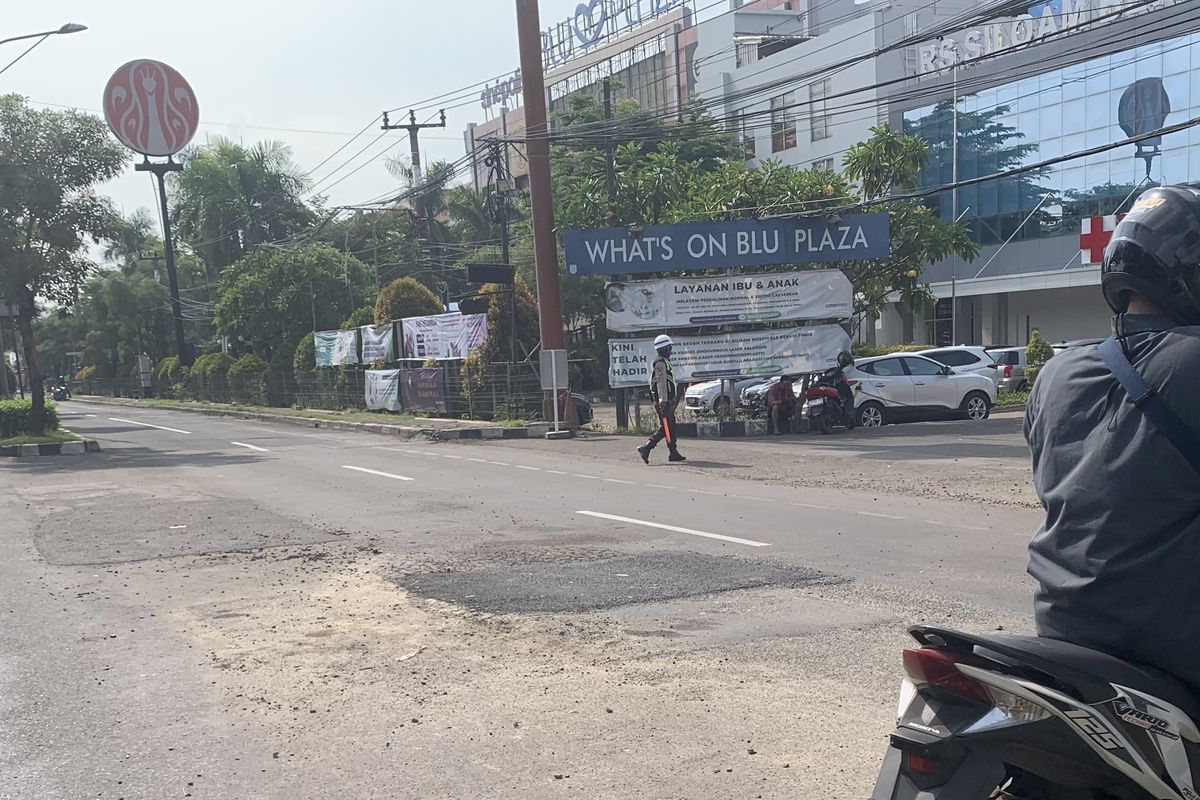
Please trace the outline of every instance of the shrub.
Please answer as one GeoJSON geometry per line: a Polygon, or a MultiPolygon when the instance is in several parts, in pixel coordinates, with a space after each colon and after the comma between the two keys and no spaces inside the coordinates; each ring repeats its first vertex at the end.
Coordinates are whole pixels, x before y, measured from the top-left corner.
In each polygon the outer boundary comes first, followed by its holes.
{"type": "Polygon", "coordinates": [[[852,347],[852,355],[859,359],[905,352],[915,352],[932,349],[932,345],[881,345],[877,346],[861,343],[855,343],[852,347]]]}
{"type": "Polygon", "coordinates": [[[161,360],[155,369],[154,376],[160,385],[170,387],[183,383],[187,378],[188,368],[181,364],[177,356],[170,356],[161,360]]]}
{"type": "MultiPolygon", "coordinates": [[[[0,438],[8,438],[31,433],[30,419],[32,410],[32,400],[28,399],[0,400],[0,438]]],[[[53,402],[46,401],[45,406],[45,431],[57,430],[59,426],[59,419],[56,406],[53,402]]]]}
{"type": "Polygon", "coordinates": [[[373,306],[364,306],[353,312],[341,325],[341,330],[349,330],[361,327],[375,324],[375,310],[373,306]]]}
{"type": "Polygon", "coordinates": [[[259,356],[252,354],[248,354],[243,356],[229,368],[226,376],[232,388],[234,398],[237,402],[260,405],[266,405],[266,391],[265,378],[270,366],[259,356]]]}
{"type": "Polygon", "coordinates": [[[204,355],[198,358],[193,367],[193,373],[197,374],[206,379],[222,379],[226,377],[229,371],[236,362],[232,357],[225,353],[218,352],[204,355]]]}
{"type": "Polygon", "coordinates": [[[1034,328],[1026,349],[1027,366],[1025,378],[1031,386],[1035,383],[1036,379],[1042,368],[1054,355],[1053,347],[1043,338],[1038,330],[1034,328]]]}
{"type": "Polygon", "coordinates": [[[379,294],[374,309],[374,320],[376,324],[383,324],[392,321],[412,317],[433,315],[443,313],[444,307],[441,301],[431,290],[411,276],[399,278],[386,286],[379,294]]]}
{"type": "Polygon", "coordinates": [[[316,368],[315,363],[315,353],[314,334],[310,332],[300,340],[295,349],[292,363],[294,373],[310,373],[316,368]]]}

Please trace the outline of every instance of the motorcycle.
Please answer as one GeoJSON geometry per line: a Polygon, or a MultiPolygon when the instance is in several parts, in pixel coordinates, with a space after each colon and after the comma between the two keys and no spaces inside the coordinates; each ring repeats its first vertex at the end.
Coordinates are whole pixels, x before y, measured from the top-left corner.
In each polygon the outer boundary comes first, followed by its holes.
{"type": "Polygon", "coordinates": [[[847,405],[845,390],[838,388],[844,386],[850,389],[849,393],[852,398],[856,382],[848,381],[840,368],[835,367],[825,371],[813,383],[805,393],[807,415],[811,426],[825,434],[832,434],[835,426],[842,426],[851,431],[856,423],[854,406],[852,401],[847,405]]]}
{"type": "Polygon", "coordinates": [[[1200,700],[1183,683],[1160,671],[1126,662],[1107,654],[1058,640],[1012,635],[974,635],[923,625],[909,630],[919,647],[903,651],[904,678],[896,723],[871,800],[1196,800],[1199,796],[1192,764],[1200,766],[1200,700]]]}
{"type": "Polygon", "coordinates": [[[65,385],[57,385],[52,387],[51,388],[51,395],[53,400],[58,401],[62,401],[71,399],[69,388],[65,385]]]}

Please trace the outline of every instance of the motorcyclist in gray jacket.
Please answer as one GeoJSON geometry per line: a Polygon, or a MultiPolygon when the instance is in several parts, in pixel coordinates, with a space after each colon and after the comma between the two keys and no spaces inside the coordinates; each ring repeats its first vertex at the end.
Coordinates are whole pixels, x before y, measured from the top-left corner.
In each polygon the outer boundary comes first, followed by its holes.
{"type": "MultiPolygon", "coordinates": [[[[1083,645],[1171,672],[1200,692],[1200,616],[1195,584],[1200,570],[1200,475],[1181,450],[1125,391],[1094,345],[1072,348],[1050,360],[1037,377],[1028,405],[1025,433],[1032,450],[1035,487],[1046,511],[1046,521],[1031,542],[1029,572],[1038,582],[1035,611],[1039,635],[1083,645]]],[[[1194,438],[1200,432],[1200,193],[1185,187],[1166,187],[1147,190],[1117,227],[1105,254],[1102,272],[1103,294],[1115,314],[1114,331],[1128,361],[1194,438]]]]}

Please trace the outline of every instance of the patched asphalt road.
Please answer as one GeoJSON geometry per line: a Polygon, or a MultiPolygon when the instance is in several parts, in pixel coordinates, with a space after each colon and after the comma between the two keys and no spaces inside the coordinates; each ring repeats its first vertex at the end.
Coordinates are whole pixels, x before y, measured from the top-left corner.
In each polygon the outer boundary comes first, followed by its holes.
{"type": "Polygon", "coordinates": [[[609,437],[557,444],[405,444],[374,436],[75,402],[64,405],[67,426],[102,440],[101,455],[0,463],[0,586],[7,641],[0,648],[0,797],[248,798],[403,797],[864,797],[892,719],[906,624],[925,621],[985,630],[1028,626],[1024,546],[1038,519],[1019,494],[1019,432],[1003,419],[975,428],[939,426],[842,439],[691,443],[685,470],[630,459],[631,441],[609,437]],[[825,473],[828,482],[795,479],[798,471],[825,473]]]}

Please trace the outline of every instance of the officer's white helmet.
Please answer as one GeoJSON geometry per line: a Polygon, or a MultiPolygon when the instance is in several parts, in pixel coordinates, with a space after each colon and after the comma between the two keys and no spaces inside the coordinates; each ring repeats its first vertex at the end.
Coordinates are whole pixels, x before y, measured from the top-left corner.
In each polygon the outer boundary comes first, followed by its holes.
{"type": "Polygon", "coordinates": [[[654,344],[655,350],[661,350],[667,347],[673,347],[673,340],[667,335],[663,334],[656,337],[654,344]]]}

